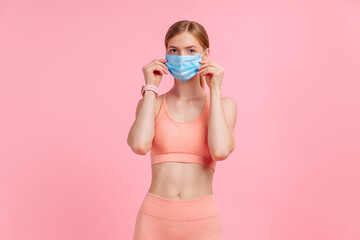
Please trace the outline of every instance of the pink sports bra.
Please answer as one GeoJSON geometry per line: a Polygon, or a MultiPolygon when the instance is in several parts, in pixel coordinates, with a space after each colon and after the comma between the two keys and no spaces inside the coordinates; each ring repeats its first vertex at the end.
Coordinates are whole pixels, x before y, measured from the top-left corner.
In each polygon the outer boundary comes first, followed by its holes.
{"type": "Polygon", "coordinates": [[[166,103],[166,94],[165,92],[159,112],[155,119],[155,133],[150,151],[151,162],[151,166],[158,163],[167,162],[177,162],[201,164],[210,167],[215,171],[216,161],[212,159],[208,145],[207,139],[208,123],[210,108],[209,97],[207,92],[206,95],[206,101],[200,116],[196,120],[189,122],[178,122],[172,119],[171,118],[168,113],[166,103]]]}

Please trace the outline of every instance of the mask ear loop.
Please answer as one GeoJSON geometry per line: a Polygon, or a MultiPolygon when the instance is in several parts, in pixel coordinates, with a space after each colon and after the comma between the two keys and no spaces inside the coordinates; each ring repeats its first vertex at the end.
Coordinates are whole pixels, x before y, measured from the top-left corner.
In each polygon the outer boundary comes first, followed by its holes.
{"type": "MultiPolygon", "coordinates": [[[[203,87],[202,87],[205,92],[205,85],[206,85],[204,76],[202,77],[201,75],[200,78],[203,82],[203,87]]],[[[199,59],[201,59],[203,55],[208,49],[207,47],[203,53],[202,55],[201,53],[201,58],[199,59]]]]}
{"type": "Polygon", "coordinates": [[[208,49],[207,47],[203,53],[202,55],[201,53],[201,59],[203,55],[208,49]]]}

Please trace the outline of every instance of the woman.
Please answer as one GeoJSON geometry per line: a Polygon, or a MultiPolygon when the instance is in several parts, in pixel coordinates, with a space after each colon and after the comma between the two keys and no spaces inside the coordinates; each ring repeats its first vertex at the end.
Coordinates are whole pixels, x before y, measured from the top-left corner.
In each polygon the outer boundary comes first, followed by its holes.
{"type": "Polygon", "coordinates": [[[205,30],[200,24],[193,21],[184,20],[175,23],[170,27],[165,37],[166,59],[156,59],[142,68],[146,83],[142,90],[143,97],[138,103],[136,111],[136,119],[130,130],[127,142],[135,153],[145,155],[150,151],[152,174],[152,181],[137,215],[133,240],[191,239],[202,240],[223,239],[222,223],[212,189],[212,182],[217,161],[225,160],[235,147],[234,129],[236,118],[237,106],[235,101],[229,97],[221,98],[221,84],[225,69],[214,61],[207,60],[210,54],[208,36],[205,30]],[[169,91],[162,95],[158,95],[158,88],[163,74],[170,73],[174,76],[174,85],[169,91]],[[210,94],[206,93],[203,76],[210,89],[210,94]]]}

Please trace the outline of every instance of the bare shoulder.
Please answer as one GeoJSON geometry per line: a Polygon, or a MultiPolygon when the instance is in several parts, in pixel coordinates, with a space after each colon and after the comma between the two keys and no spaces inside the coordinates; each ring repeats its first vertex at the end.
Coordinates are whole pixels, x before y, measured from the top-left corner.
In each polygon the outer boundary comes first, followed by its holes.
{"type": "Polygon", "coordinates": [[[160,110],[161,105],[164,97],[164,94],[160,95],[158,95],[157,99],[156,97],[155,108],[155,119],[158,114],[160,110]]]}
{"type": "Polygon", "coordinates": [[[236,109],[237,108],[237,104],[235,100],[231,97],[222,97],[222,100],[223,104],[229,106],[229,107],[234,109],[234,108],[236,109]]]}
{"type": "MultiPolygon", "coordinates": [[[[160,95],[158,95],[158,96],[155,100],[155,106],[154,104],[155,111],[155,115],[156,117],[158,113],[160,109],[160,108],[163,98],[164,94],[160,95]]],[[[145,98],[140,98],[137,104],[136,111],[136,117],[138,116],[139,110],[141,107],[143,103],[144,99],[145,98]]]]}
{"type": "Polygon", "coordinates": [[[226,111],[230,113],[235,114],[236,114],[237,110],[237,104],[235,100],[231,97],[222,97],[222,101],[224,108],[226,108],[225,112],[226,111]]]}
{"type": "Polygon", "coordinates": [[[237,104],[235,100],[231,97],[222,97],[222,101],[224,110],[227,120],[232,128],[233,129],[234,129],[237,115],[237,104]]]}

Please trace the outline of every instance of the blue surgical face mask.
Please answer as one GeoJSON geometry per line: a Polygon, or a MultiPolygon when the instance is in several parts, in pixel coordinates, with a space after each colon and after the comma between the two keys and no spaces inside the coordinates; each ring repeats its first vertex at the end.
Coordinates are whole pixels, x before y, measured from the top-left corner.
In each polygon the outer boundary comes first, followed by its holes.
{"type": "Polygon", "coordinates": [[[200,62],[203,54],[206,52],[207,48],[202,55],[170,55],[166,54],[166,57],[167,61],[165,64],[170,72],[174,77],[174,78],[179,80],[183,82],[187,82],[188,81],[193,77],[194,77],[199,70],[197,68],[202,65],[201,64],[200,62]]]}

